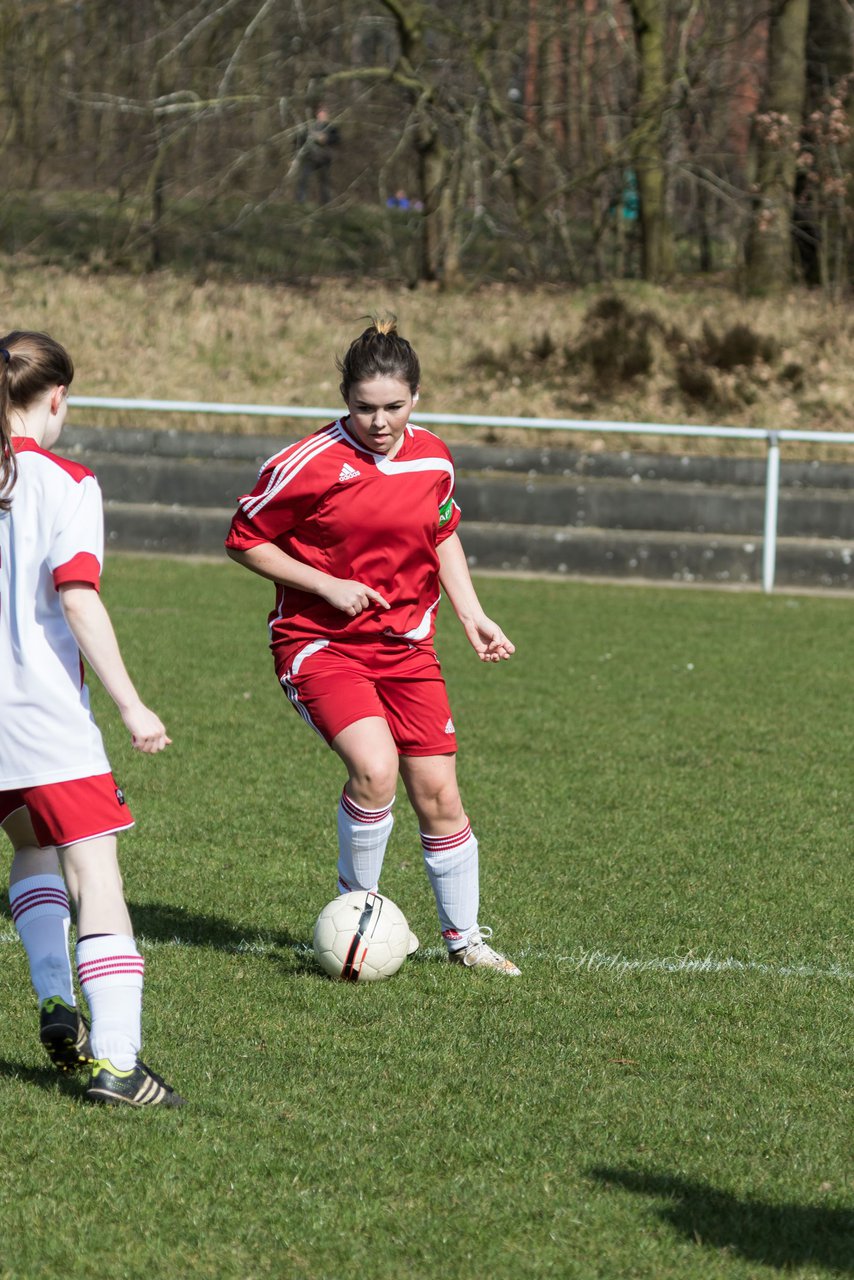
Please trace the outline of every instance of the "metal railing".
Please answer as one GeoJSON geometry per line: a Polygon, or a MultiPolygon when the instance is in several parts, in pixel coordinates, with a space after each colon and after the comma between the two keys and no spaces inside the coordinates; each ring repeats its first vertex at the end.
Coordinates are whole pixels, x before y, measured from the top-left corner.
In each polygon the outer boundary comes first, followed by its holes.
{"type": "MultiPolygon", "coordinates": [[[[545,418],[418,412],[418,421],[427,425],[453,425],[541,430],[599,434],[606,433],[644,436],[752,440],[766,443],[766,460],[762,568],[762,587],[765,592],[773,591],[776,565],[781,443],[789,441],[841,444],[854,444],[854,432],[813,431],[792,429],[769,429],[713,425],[643,423],[563,418],[545,418]]],[[[319,419],[330,421],[341,416],[341,406],[333,408],[103,397],[69,396],[68,405],[102,410],[205,414],[285,419],[319,419]]]]}

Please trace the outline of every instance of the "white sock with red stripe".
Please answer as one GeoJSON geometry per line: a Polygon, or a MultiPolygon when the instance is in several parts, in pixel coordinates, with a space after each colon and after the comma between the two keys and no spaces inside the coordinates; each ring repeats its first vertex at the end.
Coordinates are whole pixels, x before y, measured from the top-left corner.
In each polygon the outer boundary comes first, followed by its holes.
{"type": "Polygon", "coordinates": [[[448,836],[433,836],[420,832],[426,870],[436,899],[441,930],[449,950],[456,950],[464,946],[469,934],[477,929],[479,894],[478,844],[467,821],[465,826],[458,832],[448,836]]]}
{"type": "Polygon", "coordinates": [[[55,875],[37,875],[20,880],[10,886],[9,897],[12,917],[28,957],[32,984],[40,1003],[51,997],[60,996],[70,1007],[75,1005],[68,939],[70,922],[69,902],[64,879],[55,875]]]}
{"type": "Polygon", "coordinates": [[[362,889],[376,891],[382,868],[385,852],[394,821],[392,813],[393,798],[389,805],[377,810],[368,810],[360,807],[348,796],[345,788],[342,792],[337,814],[339,854],[338,861],[338,880],[339,894],[362,889]]]}
{"type": "Polygon", "coordinates": [[[90,1040],[95,1059],[108,1059],[120,1071],[134,1068],[141,1045],[141,1010],[144,962],[137,949],[133,938],[125,935],[95,935],[78,941],[76,952],[78,974],[91,1014],[90,1040]]]}

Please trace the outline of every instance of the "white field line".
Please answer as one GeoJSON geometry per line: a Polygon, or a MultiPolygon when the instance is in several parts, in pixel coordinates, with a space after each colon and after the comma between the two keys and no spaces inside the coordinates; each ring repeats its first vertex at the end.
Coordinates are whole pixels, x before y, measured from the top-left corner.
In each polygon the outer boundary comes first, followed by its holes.
{"type": "MultiPolygon", "coordinates": [[[[569,954],[559,954],[539,949],[523,949],[515,959],[541,961],[563,965],[577,973],[609,972],[619,975],[631,973],[660,972],[691,975],[727,973],[754,974],[763,976],[832,979],[847,981],[854,979],[854,970],[835,964],[824,966],[802,963],[784,965],[750,960],[745,961],[732,957],[718,958],[711,954],[699,957],[691,951],[682,956],[643,958],[633,958],[620,953],[612,954],[594,949],[578,948],[569,954]]],[[[175,936],[167,940],[148,939],[141,935],[136,939],[141,951],[152,951],[167,947],[190,948],[202,945],[207,949],[228,954],[266,956],[288,949],[300,955],[312,954],[310,943],[291,943],[284,947],[261,936],[246,938],[227,944],[200,944],[175,936]]],[[[18,943],[18,936],[12,925],[6,923],[0,926],[0,945],[18,943]]],[[[443,958],[445,954],[444,947],[425,948],[418,952],[425,959],[443,958]]]]}
{"type": "MultiPolygon", "coordinates": [[[[717,958],[710,954],[702,958],[690,952],[683,956],[642,959],[634,959],[621,954],[608,954],[601,951],[579,949],[569,955],[550,957],[541,952],[542,958],[569,965],[577,972],[596,972],[607,971],[621,974],[633,972],[706,973],[754,973],[776,977],[812,977],[848,980],[854,978],[854,971],[835,964],[824,967],[808,964],[780,965],[757,961],[742,961],[733,957],[717,958]]],[[[538,953],[530,952],[532,959],[538,953]]]]}

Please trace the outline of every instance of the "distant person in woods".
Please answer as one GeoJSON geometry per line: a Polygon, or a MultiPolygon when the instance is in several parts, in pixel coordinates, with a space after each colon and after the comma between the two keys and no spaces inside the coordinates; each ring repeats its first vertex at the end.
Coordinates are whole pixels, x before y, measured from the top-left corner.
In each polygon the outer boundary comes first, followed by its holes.
{"type": "Polygon", "coordinates": [[[124,666],[112,625],[99,594],[103,554],[103,515],[100,488],[90,469],[50,452],[63,428],[74,367],[66,349],[45,333],[14,331],[0,339],[0,825],[13,846],[9,896],[12,917],[27,954],[32,982],[40,1005],[40,1040],[59,1072],[88,1071],[87,1099],[132,1107],[181,1105],[184,1100],[139,1059],[144,961],[135,944],[117,859],[117,833],[133,826],[133,817],[111,771],[83,678],[82,654],[117,706],[134,748],[150,755],[162,751],[171,742],[158,716],[143,704],[124,666]],[[77,913],[76,968],[91,1017],[91,1030],[77,1008],[68,943],[71,898],[77,913]]]}
{"type": "Polygon", "coordinates": [[[327,204],[331,198],[330,175],[333,148],[339,143],[338,129],[330,121],[328,111],[325,106],[319,106],[316,112],[313,121],[302,128],[297,135],[299,150],[299,162],[296,198],[299,203],[306,202],[312,178],[316,184],[319,204],[327,204]]]}

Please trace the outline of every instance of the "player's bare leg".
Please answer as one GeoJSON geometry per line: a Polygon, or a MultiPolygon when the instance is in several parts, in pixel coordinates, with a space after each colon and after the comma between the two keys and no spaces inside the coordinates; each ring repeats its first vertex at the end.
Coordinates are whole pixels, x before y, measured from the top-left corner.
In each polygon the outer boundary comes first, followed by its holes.
{"type": "Polygon", "coordinates": [[[77,907],[77,930],[79,939],[92,934],[119,935],[130,936],[133,931],[124,896],[123,883],[119,867],[116,835],[109,834],[93,839],[70,844],[60,850],[60,857],[70,897],[77,907]]]}
{"type": "Polygon", "coordinates": [[[125,898],[118,860],[116,835],[109,834],[65,846],[58,851],[70,894],[77,907],[78,937],[76,952],[78,975],[92,1015],[91,1042],[93,1063],[87,1098],[110,1104],[178,1106],[185,1101],[139,1059],[144,962],[136,946],[125,898]]]}
{"type": "Polygon", "coordinates": [[[398,754],[387,722],[381,717],[366,717],[349,725],[333,739],[331,746],[342,759],[348,771],[347,791],[351,799],[362,808],[373,810],[389,806],[394,798],[398,776],[398,754]]]}
{"type": "MultiPolygon", "coordinates": [[[[392,811],[398,777],[398,753],[387,723],[382,717],[366,717],[348,726],[338,734],[331,744],[348,769],[348,779],[339,801],[338,814],[338,888],[341,893],[358,890],[377,891],[386,849],[394,821],[392,811]]],[[[418,938],[411,933],[409,955],[418,949],[418,938]]]]}
{"type": "Polygon", "coordinates": [[[348,726],[338,734],[331,745],[347,767],[348,778],[340,799],[338,811],[338,871],[340,892],[377,889],[387,844],[393,825],[392,809],[398,776],[397,752],[386,721],[380,717],[367,717],[348,726]]]}
{"type": "Polygon", "coordinates": [[[425,865],[435,896],[442,933],[448,947],[449,959],[467,967],[487,968],[516,977],[520,971],[508,959],[487,945],[492,930],[478,926],[479,888],[478,844],[465,814],[457,784],[455,755],[447,754],[427,757],[400,757],[400,769],[410,801],[418,817],[425,865]]]}

